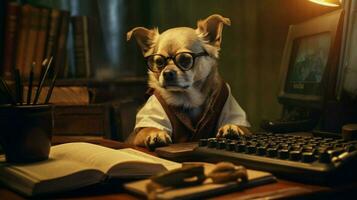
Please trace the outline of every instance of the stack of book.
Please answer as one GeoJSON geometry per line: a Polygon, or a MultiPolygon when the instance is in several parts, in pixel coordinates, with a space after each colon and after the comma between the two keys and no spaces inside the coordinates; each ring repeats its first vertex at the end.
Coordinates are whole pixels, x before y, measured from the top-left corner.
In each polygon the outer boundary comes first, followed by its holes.
{"type": "Polygon", "coordinates": [[[90,76],[91,67],[90,56],[88,20],[88,16],[79,16],[71,17],[69,11],[34,6],[27,4],[23,5],[13,2],[7,4],[5,23],[3,63],[0,63],[0,74],[6,78],[11,78],[14,69],[18,68],[23,79],[29,75],[31,63],[35,62],[34,72],[35,78],[40,76],[42,67],[41,66],[42,61],[47,58],[53,56],[54,72],[59,71],[58,76],[65,79],[68,75],[67,46],[67,39],[69,35],[69,27],[71,20],[73,25],[73,42],[75,65],[74,67],[76,72],[75,77],[86,78],[90,76]]]}

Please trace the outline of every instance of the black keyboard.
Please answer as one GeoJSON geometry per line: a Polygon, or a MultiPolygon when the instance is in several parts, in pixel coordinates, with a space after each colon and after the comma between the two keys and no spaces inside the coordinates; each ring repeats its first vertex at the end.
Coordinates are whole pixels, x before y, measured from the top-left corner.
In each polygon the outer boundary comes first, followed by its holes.
{"type": "Polygon", "coordinates": [[[311,183],[322,184],[335,184],[348,181],[357,180],[357,141],[346,141],[340,139],[316,137],[298,136],[282,134],[262,133],[249,136],[242,136],[235,140],[210,138],[208,139],[201,139],[198,146],[194,151],[194,155],[199,157],[203,161],[213,162],[228,161],[254,169],[272,172],[276,176],[289,179],[311,183]]]}

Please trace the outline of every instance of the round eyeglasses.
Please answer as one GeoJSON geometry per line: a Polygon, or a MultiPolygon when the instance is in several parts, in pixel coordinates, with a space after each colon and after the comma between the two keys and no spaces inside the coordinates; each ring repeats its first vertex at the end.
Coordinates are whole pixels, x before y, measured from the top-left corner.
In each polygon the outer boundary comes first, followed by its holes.
{"type": "Polygon", "coordinates": [[[160,54],[154,54],[149,56],[145,58],[147,62],[149,70],[153,72],[160,72],[165,68],[167,64],[169,59],[173,60],[174,64],[182,70],[185,71],[190,70],[194,65],[195,60],[197,57],[204,56],[208,56],[207,52],[196,53],[186,52],[180,52],[173,56],[167,57],[164,56],[160,54]]]}

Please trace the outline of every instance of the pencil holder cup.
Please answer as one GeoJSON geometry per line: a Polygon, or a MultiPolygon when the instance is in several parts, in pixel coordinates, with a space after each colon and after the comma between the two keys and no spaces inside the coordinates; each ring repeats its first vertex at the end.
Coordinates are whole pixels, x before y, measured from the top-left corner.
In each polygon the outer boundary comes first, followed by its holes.
{"type": "Polygon", "coordinates": [[[51,145],[52,131],[53,124],[52,109],[52,105],[21,105],[17,106],[5,105],[0,107],[0,142],[5,154],[6,161],[13,163],[26,163],[40,161],[48,159],[51,145]]]}

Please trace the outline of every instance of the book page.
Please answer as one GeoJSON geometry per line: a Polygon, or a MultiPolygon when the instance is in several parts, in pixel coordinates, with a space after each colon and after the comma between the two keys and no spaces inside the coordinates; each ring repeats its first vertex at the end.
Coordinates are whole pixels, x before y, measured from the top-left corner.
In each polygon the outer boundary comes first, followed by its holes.
{"type": "Polygon", "coordinates": [[[14,174],[17,174],[27,178],[33,181],[33,182],[37,182],[45,180],[53,179],[69,175],[81,171],[90,169],[90,168],[78,162],[68,160],[50,159],[48,160],[31,164],[15,165],[9,165],[9,167],[3,167],[10,171],[14,174]]]}
{"type": "Polygon", "coordinates": [[[144,153],[140,151],[130,148],[126,148],[124,149],[120,149],[121,152],[126,153],[133,157],[137,157],[139,159],[145,159],[152,162],[159,163],[163,164],[168,170],[172,170],[178,168],[179,168],[183,165],[182,164],[168,160],[164,159],[144,153]]]}
{"type": "Polygon", "coordinates": [[[0,181],[20,192],[26,195],[32,195],[37,192],[42,193],[65,190],[79,187],[99,182],[104,178],[103,172],[91,168],[75,161],[50,158],[49,160],[27,164],[9,164],[4,162],[0,164],[0,181]]]}
{"type": "Polygon", "coordinates": [[[100,170],[106,173],[114,166],[120,163],[133,162],[133,165],[137,165],[145,169],[145,163],[148,163],[160,165],[166,165],[162,159],[158,160],[148,158],[147,154],[143,153],[139,154],[129,153],[132,151],[124,150],[116,150],[97,145],[92,144],[88,143],[79,143],[68,143],[52,147],[50,155],[54,158],[63,159],[76,160],[84,163],[89,166],[100,170]]]}
{"type": "Polygon", "coordinates": [[[111,168],[108,172],[109,175],[113,177],[132,178],[146,178],[164,171],[180,168],[182,165],[179,163],[174,162],[159,158],[139,151],[131,148],[124,149],[120,149],[119,151],[124,154],[128,154],[125,156],[131,157],[137,161],[131,161],[117,164],[111,168]]]}

